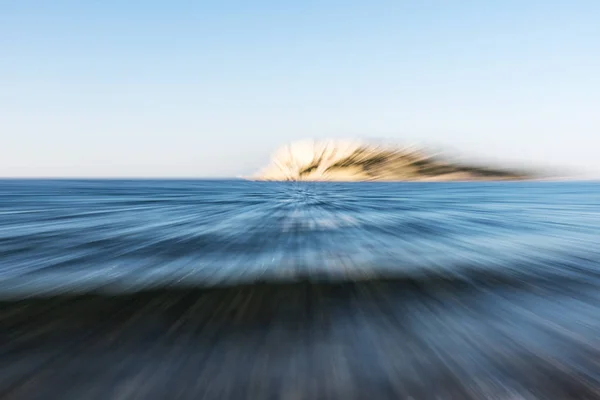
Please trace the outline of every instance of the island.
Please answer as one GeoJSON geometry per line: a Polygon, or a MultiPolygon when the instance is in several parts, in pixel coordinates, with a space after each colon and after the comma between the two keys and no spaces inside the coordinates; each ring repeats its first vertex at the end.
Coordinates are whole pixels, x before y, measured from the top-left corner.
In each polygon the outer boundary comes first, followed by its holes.
{"type": "Polygon", "coordinates": [[[254,176],[254,180],[281,181],[460,181],[483,180],[522,180],[535,178],[534,174],[508,168],[499,168],[474,165],[451,160],[438,154],[429,153],[414,146],[382,145],[350,140],[324,140],[295,142],[282,147],[275,152],[269,165],[254,176]]]}

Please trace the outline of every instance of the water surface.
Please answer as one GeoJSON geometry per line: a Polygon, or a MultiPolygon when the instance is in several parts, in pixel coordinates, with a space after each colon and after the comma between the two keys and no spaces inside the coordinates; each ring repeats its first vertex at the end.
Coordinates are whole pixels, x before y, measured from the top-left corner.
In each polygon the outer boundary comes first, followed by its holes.
{"type": "Polygon", "coordinates": [[[518,279],[559,278],[578,279],[596,277],[600,250],[600,185],[593,183],[494,182],[490,183],[287,183],[232,181],[167,181],[138,180],[56,181],[15,180],[0,182],[0,295],[59,290],[127,290],[167,284],[207,285],[265,280],[286,280],[309,276],[315,279],[350,279],[385,275],[440,275],[469,277],[483,272],[518,279]]]}
{"type": "Polygon", "coordinates": [[[504,182],[488,183],[283,183],[235,181],[57,181],[13,180],[0,182],[0,398],[23,399],[339,399],[600,399],[600,185],[595,183],[504,182]]]}

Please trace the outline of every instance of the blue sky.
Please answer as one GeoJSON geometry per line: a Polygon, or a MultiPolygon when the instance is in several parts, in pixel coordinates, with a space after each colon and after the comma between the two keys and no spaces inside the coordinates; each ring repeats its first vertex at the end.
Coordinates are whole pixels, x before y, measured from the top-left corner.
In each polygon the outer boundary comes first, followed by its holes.
{"type": "Polygon", "coordinates": [[[266,163],[271,152],[281,144],[304,138],[380,138],[438,146],[482,160],[565,167],[587,177],[600,177],[600,2],[596,0],[518,0],[306,1],[300,2],[265,0],[247,1],[56,1],[0,0],[0,176],[146,176],[217,177],[249,174],[266,163]]]}

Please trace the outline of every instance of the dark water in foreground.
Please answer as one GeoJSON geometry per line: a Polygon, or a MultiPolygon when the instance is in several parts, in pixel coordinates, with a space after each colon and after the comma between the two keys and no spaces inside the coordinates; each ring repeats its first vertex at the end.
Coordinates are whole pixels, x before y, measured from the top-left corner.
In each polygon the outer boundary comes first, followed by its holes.
{"type": "Polygon", "coordinates": [[[232,181],[16,181],[0,181],[0,377],[0,398],[145,399],[151,398],[266,399],[436,399],[600,399],[600,183],[402,183],[303,184],[232,181]]]}

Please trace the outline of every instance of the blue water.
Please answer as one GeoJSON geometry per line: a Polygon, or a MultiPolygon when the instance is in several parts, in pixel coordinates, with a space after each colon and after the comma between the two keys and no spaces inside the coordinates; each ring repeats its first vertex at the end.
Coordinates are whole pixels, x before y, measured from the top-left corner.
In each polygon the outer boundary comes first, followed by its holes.
{"type": "Polygon", "coordinates": [[[263,280],[326,279],[361,279],[375,277],[438,277],[469,280],[490,277],[521,281],[547,279],[595,280],[600,270],[600,184],[576,182],[404,183],[284,183],[240,181],[174,180],[0,180],[0,296],[22,296],[39,293],[94,290],[113,291],[136,290],[154,286],[175,285],[216,285],[263,280]]]}
{"type": "Polygon", "coordinates": [[[239,181],[74,180],[68,181],[0,180],[0,398],[110,398],[249,398],[500,399],[598,399],[600,390],[600,184],[576,182],[416,183],[278,183],[239,181]],[[121,296],[38,296],[55,293],[77,294],[89,292],[121,296]]]}

